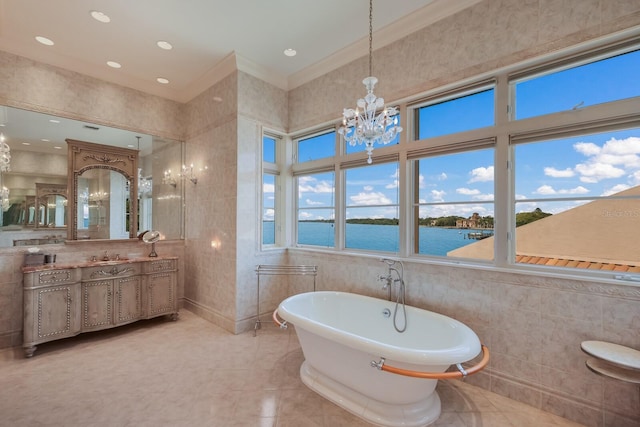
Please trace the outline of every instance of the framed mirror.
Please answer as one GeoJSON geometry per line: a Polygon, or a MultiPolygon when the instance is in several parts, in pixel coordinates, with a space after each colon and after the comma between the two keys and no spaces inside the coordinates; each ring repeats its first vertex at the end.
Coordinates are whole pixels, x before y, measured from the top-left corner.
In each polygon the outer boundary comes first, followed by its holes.
{"type": "MultiPolygon", "coordinates": [[[[55,235],[57,243],[68,240],[69,230],[55,225],[59,220],[52,205],[63,202],[61,198],[47,198],[46,202],[40,198],[36,215],[36,183],[68,186],[67,139],[90,142],[108,146],[130,149],[138,153],[138,169],[132,174],[127,191],[131,191],[131,180],[137,183],[136,195],[137,207],[136,230],[158,230],[164,239],[182,239],[184,235],[184,181],[177,176],[176,185],[163,180],[165,170],[180,171],[184,162],[184,144],[178,141],[141,133],[9,107],[0,106],[0,131],[11,150],[11,166],[9,171],[0,173],[0,182],[8,191],[7,206],[0,211],[0,248],[13,246],[55,235]]],[[[108,237],[104,234],[95,234],[92,238],[120,239],[123,233],[116,233],[117,237],[108,237]]],[[[67,194],[67,209],[68,213],[73,199],[67,194]]],[[[85,240],[86,232],[82,231],[79,240],[85,240]]],[[[64,227],[69,225],[66,219],[64,227]]],[[[130,234],[127,227],[127,239],[130,234]]]]}
{"type": "Polygon", "coordinates": [[[138,202],[137,192],[138,150],[109,146],[83,141],[67,139],[68,151],[68,182],[69,194],[72,205],[70,209],[68,240],[87,239],[122,239],[135,238],[137,234],[138,202]]]}
{"type": "Polygon", "coordinates": [[[34,222],[36,228],[66,228],[67,224],[67,207],[68,203],[67,196],[67,186],[60,184],[36,183],[36,195],[34,199],[35,205],[35,215],[34,222]]]}

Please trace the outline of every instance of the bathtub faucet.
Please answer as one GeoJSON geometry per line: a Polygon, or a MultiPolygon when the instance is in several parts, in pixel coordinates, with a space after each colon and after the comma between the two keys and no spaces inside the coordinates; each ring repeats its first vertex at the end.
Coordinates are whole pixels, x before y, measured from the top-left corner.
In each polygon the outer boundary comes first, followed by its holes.
{"type": "Polygon", "coordinates": [[[378,275],[378,280],[386,282],[382,289],[389,289],[389,301],[392,301],[392,292],[393,284],[398,284],[398,288],[396,292],[396,301],[393,319],[394,321],[394,328],[401,333],[406,330],[407,323],[405,301],[404,264],[399,260],[395,260],[387,258],[381,258],[380,261],[387,264],[388,272],[386,276],[378,275]],[[398,318],[399,307],[402,307],[401,314],[402,312],[403,321],[401,322],[398,318]],[[392,273],[395,273],[395,279],[394,277],[392,273]],[[399,268],[395,266],[399,264],[399,268]]]}
{"type": "Polygon", "coordinates": [[[378,281],[384,282],[382,289],[384,290],[388,290],[388,300],[391,301],[392,299],[392,287],[393,279],[390,273],[385,276],[381,275],[378,275],[378,281]]]}

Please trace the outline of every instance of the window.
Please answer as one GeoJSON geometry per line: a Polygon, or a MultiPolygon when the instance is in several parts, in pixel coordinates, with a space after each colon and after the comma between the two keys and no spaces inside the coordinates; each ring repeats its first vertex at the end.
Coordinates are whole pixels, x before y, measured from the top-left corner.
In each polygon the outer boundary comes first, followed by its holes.
{"type": "Polygon", "coordinates": [[[393,163],[375,164],[363,167],[352,168],[345,171],[346,193],[346,204],[345,248],[392,252],[399,252],[399,243],[398,162],[393,163]]]}
{"type": "Polygon", "coordinates": [[[268,135],[263,135],[263,162],[276,163],[276,138],[268,135]]]}
{"type": "Polygon", "coordinates": [[[262,245],[271,245],[275,244],[275,179],[276,179],[275,175],[264,173],[263,176],[262,192],[263,196],[262,219],[262,245]]]}
{"type": "Polygon", "coordinates": [[[335,148],[336,144],[336,131],[330,131],[303,138],[297,140],[297,158],[299,163],[334,157],[336,152],[335,148]]]}
{"type": "Polygon", "coordinates": [[[637,248],[640,225],[640,128],[636,128],[524,143],[515,145],[515,194],[514,213],[516,221],[515,236],[515,262],[524,264],[626,271],[640,265],[640,253],[637,248]]]}
{"type": "Polygon", "coordinates": [[[277,142],[281,137],[271,135],[263,134],[263,143],[262,156],[263,160],[262,189],[262,228],[262,245],[276,245],[277,202],[278,192],[276,191],[279,172],[277,161],[277,142]]]}
{"type": "Polygon", "coordinates": [[[601,50],[594,49],[535,68],[503,70],[483,80],[399,106],[411,118],[410,144],[390,144],[367,165],[355,153],[363,147],[346,145],[342,150],[334,127],[299,138],[294,145],[299,159],[291,167],[296,193],[295,227],[296,243],[303,248],[320,247],[338,250],[394,253],[398,256],[493,265],[504,269],[550,271],[577,275],[640,280],[640,253],[636,248],[640,231],[640,81],[627,71],[640,68],[640,38],[601,50]],[[517,108],[508,116],[507,112],[514,100],[517,108]],[[576,104],[581,111],[571,112],[576,104]]]}
{"type": "Polygon", "coordinates": [[[438,102],[415,109],[416,139],[419,140],[471,130],[494,125],[494,89],[487,89],[482,91],[444,101],[438,102]]]}
{"type": "Polygon", "coordinates": [[[297,244],[302,245],[329,247],[335,247],[335,241],[334,172],[329,172],[297,176],[297,182],[298,207],[297,212],[297,244]]]}
{"type": "Polygon", "coordinates": [[[417,254],[444,257],[461,257],[487,261],[494,259],[494,148],[483,149],[418,158],[414,162],[414,213],[417,217],[414,233],[414,249],[417,254]]]}
{"type": "Polygon", "coordinates": [[[536,74],[530,78],[516,78],[513,82],[515,94],[515,119],[521,119],[580,108],[584,107],[633,97],[640,96],[640,79],[638,79],[638,69],[640,69],[640,50],[639,50],[562,70],[553,70],[542,75],[536,74]]]}

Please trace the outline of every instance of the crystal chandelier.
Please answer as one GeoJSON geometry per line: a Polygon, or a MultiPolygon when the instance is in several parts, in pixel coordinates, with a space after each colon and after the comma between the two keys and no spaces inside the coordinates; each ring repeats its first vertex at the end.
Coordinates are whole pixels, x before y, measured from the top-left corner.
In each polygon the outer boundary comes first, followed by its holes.
{"type": "Polygon", "coordinates": [[[376,142],[385,145],[392,141],[403,129],[398,125],[398,111],[396,107],[384,107],[384,98],[379,98],[374,95],[373,91],[378,79],[372,76],[372,28],[373,0],[370,0],[369,11],[369,77],[364,78],[363,83],[367,90],[367,95],[357,101],[357,106],[355,110],[351,108],[345,108],[343,112],[343,123],[338,131],[351,146],[364,144],[368,156],[367,163],[372,164],[372,153],[376,142]]]}
{"type": "Polygon", "coordinates": [[[138,194],[140,197],[151,194],[152,189],[152,178],[147,178],[142,175],[142,168],[138,168],[138,194]]]}
{"type": "Polygon", "coordinates": [[[9,200],[10,191],[8,188],[3,186],[1,190],[0,191],[0,200],[2,211],[6,211],[5,212],[9,209],[10,205],[10,198],[9,200]]]}
{"type": "Polygon", "coordinates": [[[10,147],[6,144],[4,135],[0,133],[0,172],[5,172],[10,171],[10,162],[11,158],[10,151],[10,147]]]}

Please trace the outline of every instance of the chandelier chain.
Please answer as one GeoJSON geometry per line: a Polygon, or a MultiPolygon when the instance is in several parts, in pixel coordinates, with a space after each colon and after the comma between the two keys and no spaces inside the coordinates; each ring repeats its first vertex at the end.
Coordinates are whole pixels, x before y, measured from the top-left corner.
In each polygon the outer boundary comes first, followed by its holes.
{"type": "Polygon", "coordinates": [[[378,98],[373,92],[378,79],[372,75],[372,57],[373,49],[372,45],[373,33],[373,0],[369,0],[369,75],[362,82],[367,90],[366,96],[357,100],[356,108],[344,108],[342,124],[337,132],[342,135],[345,142],[352,146],[364,144],[367,155],[367,163],[372,164],[372,154],[375,143],[385,145],[393,141],[403,128],[398,125],[399,110],[395,107],[385,107],[383,98],[378,98]]]}
{"type": "Polygon", "coordinates": [[[373,16],[373,0],[370,0],[369,15],[369,72],[368,76],[373,76],[372,69],[372,38],[373,28],[372,24],[373,16]]]}

